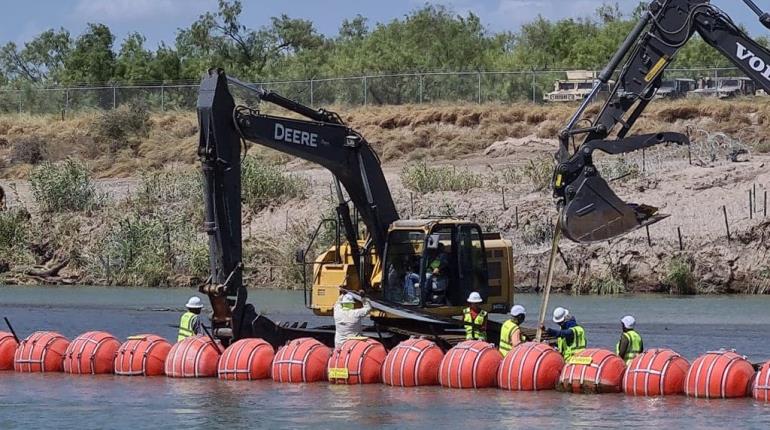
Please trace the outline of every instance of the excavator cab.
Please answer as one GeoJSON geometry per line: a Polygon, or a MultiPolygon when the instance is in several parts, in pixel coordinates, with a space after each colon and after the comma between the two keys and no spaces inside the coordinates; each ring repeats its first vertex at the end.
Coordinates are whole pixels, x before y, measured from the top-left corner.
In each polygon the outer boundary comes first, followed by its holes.
{"type": "Polygon", "coordinates": [[[384,265],[379,284],[383,300],[403,306],[424,308],[430,312],[444,314],[456,314],[460,308],[465,306],[468,295],[474,291],[479,292],[491,311],[505,309],[512,297],[507,297],[510,288],[501,288],[504,283],[509,287],[512,280],[512,268],[509,257],[504,251],[511,248],[497,235],[485,241],[488,236],[484,234],[478,224],[456,220],[400,220],[393,223],[388,233],[387,243],[383,258],[384,265]],[[490,265],[494,268],[490,279],[490,265]]]}

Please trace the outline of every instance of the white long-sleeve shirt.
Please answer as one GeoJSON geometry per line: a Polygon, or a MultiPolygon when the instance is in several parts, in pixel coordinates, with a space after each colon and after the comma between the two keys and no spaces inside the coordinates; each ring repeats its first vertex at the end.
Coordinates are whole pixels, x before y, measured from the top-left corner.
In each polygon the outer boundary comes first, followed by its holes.
{"type": "Polygon", "coordinates": [[[372,308],[369,299],[363,298],[363,307],[358,309],[344,309],[341,302],[342,296],[340,296],[334,306],[333,310],[335,325],[335,347],[339,348],[345,340],[351,337],[361,336],[362,332],[362,320],[368,316],[372,308]]]}

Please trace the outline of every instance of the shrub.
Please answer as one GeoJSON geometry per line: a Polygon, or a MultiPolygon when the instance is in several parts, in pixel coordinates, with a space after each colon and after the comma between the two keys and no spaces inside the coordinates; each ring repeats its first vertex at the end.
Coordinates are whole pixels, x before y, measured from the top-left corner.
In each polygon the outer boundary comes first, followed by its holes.
{"type": "Polygon", "coordinates": [[[525,223],[521,230],[521,238],[523,243],[527,245],[540,245],[553,239],[553,226],[548,222],[540,220],[536,220],[525,223]]]}
{"type": "Polygon", "coordinates": [[[677,294],[688,295],[695,294],[696,290],[696,280],[692,270],[693,263],[690,258],[682,256],[676,256],[671,259],[668,264],[666,273],[665,282],[669,287],[672,294],[677,294]]]}
{"type": "Polygon", "coordinates": [[[630,163],[624,158],[620,158],[610,162],[600,164],[599,169],[604,177],[607,181],[632,179],[638,177],[640,172],[639,168],[636,164],[630,163]]]}
{"type": "Polygon", "coordinates": [[[89,172],[85,165],[73,159],[68,159],[60,163],[55,163],[46,162],[35,168],[30,175],[30,183],[34,199],[42,212],[82,211],[91,209],[99,206],[103,197],[98,194],[89,172]]]}
{"type": "Polygon", "coordinates": [[[15,139],[11,148],[10,155],[10,162],[16,164],[21,164],[23,163],[35,165],[40,163],[45,159],[47,151],[47,142],[39,136],[25,136],[15,139]]]}
{"type": "Polygon", "coordinates": [[[449,166],[435,167],[430,167],[425,163],[417,163],[413,164],[409,164],[402,169],[401,176],[402,182],[406,188],[419,193],[427,193],[441,191],[461,191],[466,192],[474,188],[482,187],[484,183],[483,176],[472,172],[466,169],[458,169],[449,166]]]}
{"type": "Polygon", "coordinates": [[[522,167],[521,176],[529,180],[533,191],[540,191],[549,187],[552,179],[554,167],[553,159],[546,157],[540,157],[534,160],[529,160],[529,162],[522,167]]]}
{"type": "Polygon", "coordinates": [[[279,203],[291,198],[304,198],[309,185],[307,180],[295,175],[285,173],[281,167],[265,163],[253,157],[247,157],[242,164],[241,178],[242,182],[242,199],[247,206],[254,211],[260,210],[272,204],[279,203]]]}
{"type": "Polygon", "coordinates": [[[141,103],[132,102],[114,109],[105,111],[99,115],[92,125],[92,131],[99,142],[107,144],[110,151],[113,153],[126,148],[130,148],[135,150],[138,146],[137,138],[144,138],[149,136],[149,131],[151,126],[150,115],[146,105],[141,103]]]}
{"type": "Polygon", "coordinates": [[[625,283],[620,279],[611,275],[598,278],[591,281],[590,285],[590,289],[593,294],[604,295],[617,295],[625,292],[625,283]]]}
{"type": "Polygon", "coordinates": [[[757,143],[755,146],[755,148],[758,152],[763,154],[770,153],[770,141],[764,141],[757,143]]]}
{"type": "Polygon", "coordinates": [[[203,204],[203,186],[202,177],[199,172],[174,170],[142,171],[140,185],[134,197],[141,208],[151,210],[157,207],[173,204],[180,204],[202,212],[203,204]]]}
{"type": "Polygon", "coordinates": [[[13,209],[12,210],[0,211],[0,250],[3,254],[10,253],[24,246],[29,235],[29,214],[25,210],[13,209]]]}
{"type": "Polygon", "coordinates": [[[194,226],[183,218],[177,219],[154,216],[131,214],[109,227],[98,241],[95,252],[98,257],[94,270],[112,284],[151,286],[167,286],[171,277],[175,274],[183,274],[193,277],[202,278],[208,271],[208,251],[205,240],[196,233],[194,226]]]}

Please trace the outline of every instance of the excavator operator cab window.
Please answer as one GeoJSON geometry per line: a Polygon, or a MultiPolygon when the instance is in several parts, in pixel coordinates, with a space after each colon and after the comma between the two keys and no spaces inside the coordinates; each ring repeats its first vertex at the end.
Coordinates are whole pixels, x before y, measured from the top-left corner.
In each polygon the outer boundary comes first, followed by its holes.
{"type": "Polygon", "coordinates": [[[406,305],[419,305],[421,301],[420,288],[420,262],[426,234],[422,231],[400,230],[394,230],[389,233],[387,244],[385,261],[384,298],[389,301],[406,305]]]}

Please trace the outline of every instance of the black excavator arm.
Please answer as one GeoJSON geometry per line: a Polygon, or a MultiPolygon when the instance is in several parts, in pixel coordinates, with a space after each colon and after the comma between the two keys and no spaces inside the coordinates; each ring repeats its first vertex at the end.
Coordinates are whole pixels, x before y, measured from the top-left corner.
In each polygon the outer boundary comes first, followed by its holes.
{"type": "MultiPolygon", "coordinates": [[[[557,163],[553,180],[554,196],[563,207],[560,223],[562,231],[569,239],[581,243],[608,240],[665,218],[655,207],[624,202],[614,193],[595,167],[592,157],[594,150],[615,154],[630,152],[662,143],[690,144],[688,138],[680,133],[659,133],[627,137],[629,132],[661,85],[662,74],[674,59],[677,53],[696,33],[725,56],[761,87],[770,93],[770,51],[753,40],[722,11],[710,4],[710,0],[655,0],[599,75],[592,92],[584,101],[559,136],[560,146],[556,155],[557,163]],[[604,106],[586,128],[576,128],[577,124],[585,120],[583,114],[602,86],[608,82],[625,58],[618,80],[604,106]],[[582,143],[574,152],[570,152],[570,143],[582,139],[582,143]]],[[[743,0],[758,16],[764,26],[770,29],[770,15],[763,12],[750,0],[743,0]]]]}
{"type": "Polygon", "coordinates": [[[212,68],[201,83],[197,108],[200,134],[198,154],[202,164],[205,187],[205,230],[209,236],[211,277],[199,290],[209,295],[213,310],[212,322],[217,337],[236,339],[251,336],[252,322],[256,317],[253,306],[245,304],[247,293],[242,281],[241,204],[241,138],[321,165],[331,171],[336,180],[339,204],[337,208],[362,284],[366,285],[360,256],[372,251],[383,256],[388,226],[399,218],[376,153],[360,134],[346,126],[337,114],[322,109],[316,110],[276,94],[226,76],[222,70],[212,68]],[[261,101],[273,103],[309,119],[305,120],[266,115],[249,108],[236,105],[228,87],[228,83],[240,86],[256,94],[261,101]],[[364,250],[358,250],[356,231],[341,186],[345,189],[367,229],[369,238],[364,250]]]}

